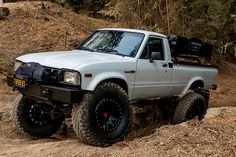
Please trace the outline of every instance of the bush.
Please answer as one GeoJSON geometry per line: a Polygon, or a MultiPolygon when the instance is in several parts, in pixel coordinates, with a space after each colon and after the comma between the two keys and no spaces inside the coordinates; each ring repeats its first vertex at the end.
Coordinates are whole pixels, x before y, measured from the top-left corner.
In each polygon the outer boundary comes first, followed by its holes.
{"type": "Polygon", "coordinates": [[[52,0],[55,2],[64,6],[68,5],[69,6],[73,8],[76,12],[97,12],[104,8],[105,6],[109,1],[110,0],[52,0]]]}

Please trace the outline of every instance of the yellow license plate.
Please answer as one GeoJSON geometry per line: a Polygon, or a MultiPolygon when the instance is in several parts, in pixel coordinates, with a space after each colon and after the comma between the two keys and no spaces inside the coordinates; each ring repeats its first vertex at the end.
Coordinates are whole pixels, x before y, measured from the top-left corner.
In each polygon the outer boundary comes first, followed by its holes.
{"type": "Polygon", "coordinates": [[[25,80],[20,79],[16,78],[14,80],[14,84],[19,87],[25,88],[26,87],[26,83],[25,80]]]}

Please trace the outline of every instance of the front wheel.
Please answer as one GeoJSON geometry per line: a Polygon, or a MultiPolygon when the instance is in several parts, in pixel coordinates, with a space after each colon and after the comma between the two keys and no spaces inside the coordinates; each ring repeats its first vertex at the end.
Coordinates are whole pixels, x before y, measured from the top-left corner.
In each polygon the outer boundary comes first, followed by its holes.
{"type": "Polygon", "coordinates": [[[50,114],[54,109],[51,105],[45,104],[38,104],[30,100],[25,98],[21,95],[20,94],[17,98],[13,107],[12,114],[12,119],[14,124],[16,128],[22,135],[36,139],[41,138],[48,137],[54,134],[60,128],[62,123],[64,119],[64,117],[62,117],[52,120],[50,114]]]}
{"type": "Polygon", "coordinates": [[[130,112],[128,99],[127,94],[121,87],[113,83],[104,83],[99,86],[94,92],[85,94],[83,99],[80,104],[74,104],[72,114],[72,120],[74,129],[76,133],[82,141],[88,144],[95,146],[107,146],[115,142],[125,135],[129,127],[130,123],[130,112]]]}

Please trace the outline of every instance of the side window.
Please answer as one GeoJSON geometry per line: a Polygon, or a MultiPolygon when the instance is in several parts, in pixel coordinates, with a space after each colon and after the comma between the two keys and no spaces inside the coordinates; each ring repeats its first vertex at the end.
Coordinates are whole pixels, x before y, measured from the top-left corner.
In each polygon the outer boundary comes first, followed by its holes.
{"type": "Polygon", "coordinates": [[[158,38],[151,37],[147,40],[149,41],[147,42],[145,47],[142,53],[140,58],[143,59],[149,59],[152,52],[156,52],[156,54],[158,54],[160,56],[158,60],[164,60],[163,42],[163,40],[158,38]]]}

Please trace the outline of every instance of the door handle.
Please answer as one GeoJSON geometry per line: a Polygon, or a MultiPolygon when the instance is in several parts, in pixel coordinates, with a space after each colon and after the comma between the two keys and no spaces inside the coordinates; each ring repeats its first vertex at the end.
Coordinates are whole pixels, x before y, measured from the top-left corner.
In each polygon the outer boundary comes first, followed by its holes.
{"type": "Polygon", "coordinates": [[[169,65],[165,63],[161,65],[163,66],[161,67],[167,67],[169,65]]]}

